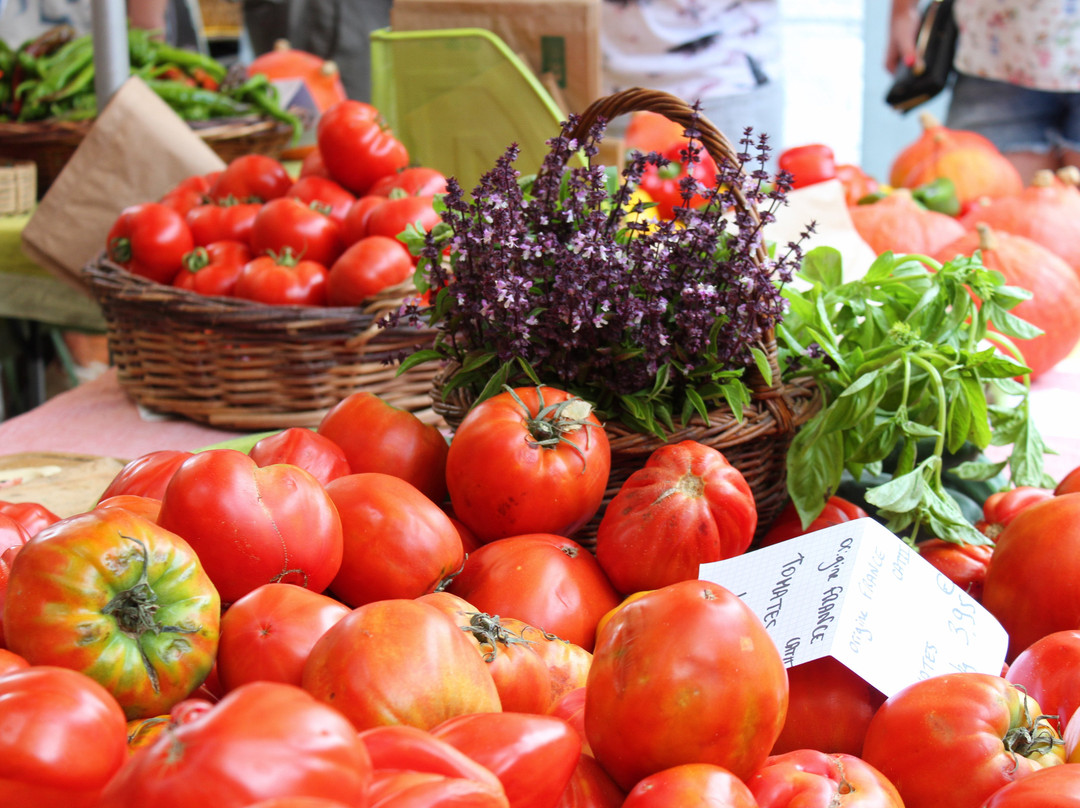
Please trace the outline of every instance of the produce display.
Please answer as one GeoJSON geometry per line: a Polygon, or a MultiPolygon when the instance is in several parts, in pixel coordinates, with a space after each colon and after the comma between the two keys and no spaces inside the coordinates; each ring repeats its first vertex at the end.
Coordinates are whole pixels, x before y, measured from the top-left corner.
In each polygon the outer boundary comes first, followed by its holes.
{"type": "MultiPolygon", "coordinates": [[[[737,206],[731,233],[719,225],[743,166],[707,165],[689,129],[642,113],[628,130],[631,183],[597,168],[519,178],[509,151],[470,201],[453,179],[416,165],[368,104],[329,104],[299,178],[271,157],[248,155],[122,212],[104,242],[109,260],[154,283],[273,305],[358,306],[381,289],[412,281],[418,292],[388,318],[432,316],[452,325],[430,351],[457,352],[460,391],[475,388],[462,421],[441,429],[365,390],[344,397],[312,428],[289,427],[191,451],[159,450],[129,460],[85,512],[61,516],[39,504],[0,502],[0,805],[45,808],[189,807],[201,802],[224,808],[836,808],[1001,808],[1080,805],[1080,468],[1058,480],[1048,476],[1029,398],[1031,377],[1047,371],[1080,342],[1076,269],[1045,235],[1009,231],[1006,199],[1056,211],[1075,194],[1067,174],[987,199],[964,197],[961,172],[990,152],[958,132],[932,131],[904,157],[904,189],[837,164],[822,143],[784,153],[776,183],[746,182],[746,194],[766,215],[794,188],[840,179],[855,223],[879,255],[861,279],[844,282],[839,252],[826,247],[765,259],[759,220],[737,206]],[[935,584],[958,605],[943,617],[961,648],[972,613],[987,611],[1009,636],[1000,670],[934,672],[886,694],[829,655],[790,668],[786,649],[740,593],[700,577],[700,565],[787,546],[807,532],[876,519],[933,568],[935,584]],[[764,382],[812,384],[821,401],[785,447],[785,507],[765,517],[747,465],[703,439],[664,440],[615,484],[618,429],[662,438],[724,401],[734,412],[749,412],[751,372],[764,382]],[[596,302],[582,283],[595,249],[636,274],[619,340],[600,342],[573,301],[596,302]],[[693,320],[723,290],[707,258],[764,285],[771,265],[787,274],[754,308],[693,320]],[[587,365],[604,373],[621,362],[650,383],[628,391],[570,371],[587,365]],[[644,333],[671,335],[672,351],[647,356],[644,333]],[[692,280],[671,315],[672,267],[692,280]],[[991,462],[982,451],[1010,445],[1008,458],[991,462]],[[520,274],[538,258],[551,276],[520,274]],[[942,143],[968,152],[945,161],[942,143]]],[[[565,137],[552,148],[563,170],[571,150],[565,137]]],[[[901,554],[879,569],[902,580],[901,554]]]]}

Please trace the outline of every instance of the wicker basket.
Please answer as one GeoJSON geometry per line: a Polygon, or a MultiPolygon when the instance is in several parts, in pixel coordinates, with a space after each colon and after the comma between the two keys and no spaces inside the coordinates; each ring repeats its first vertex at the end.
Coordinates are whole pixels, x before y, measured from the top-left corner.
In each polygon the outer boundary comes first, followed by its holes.
{"type": "Polygon", "coordinates": [[[435,331],[408,327],[380,328],[377,321],[415,291],[410,282],[388,289],[361,308],[273,306],[240,299],[207,296],[161,284],[131,274],[102,255],[84,267],[84,274],[106,316],[110,351],[123,388],[139,404],[156,411],[183,416],[213,426],[243,431],[317,425],[328,409],[354,391],[366,390],[430,423],[439,423],[429,397],[438,364],[420,365],[398,376],[394,360],[400,355],[431,344],[435,331]]]}
{"type": "MultiPolygon", "coordinates": [[[[666,442],[693,440],[719,449],[729,462],[742,472],[754,494],[758,512],[758,535],[767,529],[787,502],[786,481],[786,453],[797,430],[821,408],[820,392],[810,379],[781,382],[775,338],[771,334],[764,346],[771,370],[772,383],[767,383],[756,367],[748,368],[746,380],[752,395],[740,423],[726,404],[710,412],[708,423],[696,417],[685,427],[669,435],[666,442]]],[[[575,539],[593,550],[596,532],[603,510],[632,472],[642,467],[651,453],[666,443],[653,435],[634,432],[619,424],[605,425],[612,451],[611,473],[601,511],[575,539]]],[[[634,88],[598,100],[583,112],[572,136],[582,140],[600,115],[607,120],[639,110],[652,111],[690,127],[694,110],[679,98],[664,92],[634,88]]],[[[449,365],[435,379],[432,392],[433,408],[452,429],[461,423],[472,401],[459,387],[444,396],[443,386],[455,368],[449,365]]],[[[696,124],[703,146],[717,162],[737,160],[737,152],[723,134],[705,118],[699,117],[696,124]]],[[[737,201],[756,219],[757,213],[737,189],[737,201]]],[[[758,250],[757,261],[765,260],[765,245],[758,250]]]]}
{"type": "MultiPolygon", "coordinates": [[[[21,161],[33,161],[37,166],[37,193],[39,200],[55,180],[93,125],[93,120],[79,121],[46,120],[34,122],[0,122],[0,158],[21,161]]],[[[293,130],[289,124],[275,119],[246,117],[234,119],[222,119],[191,123],[192,129],[227,163],[240,155],[256,153],[278,158],[291,140],[293,130]]]]}

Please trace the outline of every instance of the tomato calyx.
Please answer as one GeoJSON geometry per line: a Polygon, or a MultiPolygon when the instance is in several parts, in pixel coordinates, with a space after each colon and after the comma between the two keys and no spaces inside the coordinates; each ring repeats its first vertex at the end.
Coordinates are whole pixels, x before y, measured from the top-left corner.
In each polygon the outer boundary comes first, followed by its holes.
{"type": "Polygon", "coordinates": [[[115,238],[110,241],[108,247],[108,254],[110,259],[119,264],[125,264],[131,261],[133,257],[133,250],[130,238],[125,236],[115,238]]]}
{"type": "Polygon", "coordinates": [[[1054,747],[1064,746],[1064,740],[1053,731],[1051,723],[1057,721],[1059,717],[1055,715],[1038,715],[1033,718],[1034,730],[1028,726],[1014,726],[1007,731],[1003,740],[1005,747],[1014,758],[1014,766],[1016,765],[1015,758],[1019,756],[1035,759],[1053,753],[1054,747]]]}
{"type": "Polygon", "coordinates": [[[468,626],[462,626],[462,630],[468,632],[480,643],[492,649],[484,653],[484,661],[491,663],[497,658],[499,643],[507,646],[515,644],[532,644],[533,641],[526,638],[502,625],[498,615],[492,615],[482,612],[471,612],[468,626]]]}
{"type": "Polygon", "coordinates": [[[204,246],[199,246],[184,256],[183,263],[186,270],[193,273],[196,273],[210,264],[211,260],[208,252],[204,246]]]}
{"type": "MultiPolygon", "coordinates": [[[[138,545],[142,558],[142,568],[138,581],[131,587],[116,594],[102,609],[103,614],[114,617],[121,631],[134,639],[138,639],[144,632],[150,631],[157,635],[163,632],[184,633],[197,633],[197,628],[185,628],[180,626],[162,625],[158,622],[155,615],[159,607],[157,594],[150,585],[148,577],[149,565],[149,555],[147,545],[142,541],[134,537],[122,536],[138,545]]],[[[138,644],[140,656],[155,693],[160,692],[158,675],[142,645],[138,644]]]]}
{"type": "Polygon", "coordinates": [[[545,405],[541,388],[537,388],[539,410],[534,417],[528,407],[511,387],[505,385],[505,388],[526,413],[525,425],[531,438],[530,446],[553,449],[563,442],[572,447],[583,460],[582,474],[586,460],[585,453],[578,444],[566,437],[582,428],[586,429],[597,426],[588,419],[592,412],[592,405],[582,399],[572,396],[563,401],[549,405],[545,405]]]}

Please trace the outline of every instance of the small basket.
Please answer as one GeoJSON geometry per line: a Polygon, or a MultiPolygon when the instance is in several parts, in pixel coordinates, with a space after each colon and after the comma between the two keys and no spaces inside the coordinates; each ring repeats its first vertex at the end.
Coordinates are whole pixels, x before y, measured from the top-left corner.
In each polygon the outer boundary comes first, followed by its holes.
{"type": "MultiPolygon", "coordinates": [[[[716,448],[744,475],[754,495],[758,514],[758,536],[765,532],[787,502],[786,477],[786,453],[797,430],[817,412],[822,404],[820,392],[811,378],[782,382],[774,334],[769,335],[764,348],[771,370],[772,382],[768,384],[756,366],[748,367],[746,378],[752,396],[739,422],[726,404],[711,411],[707,422],[696,416],[688,425],[668,435],[666,442],[651,434],[635,432],[617,423],[605,425],[612,452],[611,472],[601,511],[574,539],[594,550],[597,529],[604,509],[633,471],[641,468],[652,453],[666,443],[693,440],[716,448]]],[[[693,124],[693,109],[679,97],[660,91],[633,88],[599,99],[583,112],[571,137],[582,140],[600,116],[609,121],[618,115],[639,111],[653,111],[688,127],[693,124]]],[[[432,407],[452,429],[459,425],[472,403],[468,393],[457,387],[444,397],[442,388],[456,367],[448,365],[436,377],[432,392],[432,407]]],[[[737,160],[737,152],[724,135],[707,119],[699,115],[696,122],[702,145],[717,162],[737,160]]],[[[756,219],[758,214],[737,188],[733,191],[742,209],[756,219]]],[[[764,243],[757,251],[758,263],[767,259],[764,243]]]]}
{"type": "MultiPolygon", "coordinates": [[[[31,161],[37,165],[37,193],[39,200],[56,179],[93,125],[94,120],[78,121],[45,120],[30,122],[0,122],[0,158],[21,161],[31,161]]],[[[246,117],[233,119],[221,119],[190,123],[192,128],[226,163],[244,154],[262,154],[279,158],[293,135],[292,125],[275,119],[246,117]]]]}
{"type": "Polygon", "coordinates": [[[205,296],[133,275],[101,254],[82,270],[106,317],[109,347],[122,386],[135,402],[154,411],[179,415],[216,427],[250,431],[317,425],[329,408],[351,393],[364,389],[430,423],[440,423],[428,397],[439,365],[426,362],[398,376],[395,359],[418,348],[430,347],[435,331],[411,326],[379,327],[378,321],[416,291],[409,282],[385,290],[362,307],[273,306],[234,298],[205,296]]]}
{"type": "Polygon", "coordinates": [[[28,161],[11,162],[0,159],[0,216],[18,216],[30,213],[37,202],[36,180],[37,174],[35,163],[28,161]]]}

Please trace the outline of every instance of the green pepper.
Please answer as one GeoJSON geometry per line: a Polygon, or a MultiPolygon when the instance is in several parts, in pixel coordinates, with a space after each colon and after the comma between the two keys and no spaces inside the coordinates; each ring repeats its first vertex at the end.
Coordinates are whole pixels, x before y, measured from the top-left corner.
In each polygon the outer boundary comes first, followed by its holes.
{"type": "Polygon", "coordinates": [[[152,89],[176,111],[183,117],[186,109],[193,107],[205,107],[213,117],[248,114],[251,110],[250,106],[221,93],[196,87],[170,80],[148,79],[147,84],[152,89]]]}
{"type": "Polygon", "coordinates": [[[52,101],[59,101],[68,98],[81,92],[93,84],[95,73],[94,62],[91,60],[81,68],[75,76],[59,91],[46,96],[46,99],[52,101]]]}
{"type": "Polygon", "coordinates": [[[947,177],[940,177],[930,182],[919,186],[911,191],[913,199],[921,204],[927,209],[955,217],[960,211],[960,204],[953,181],[947,177]]]}
{"type": "Polygon", "coordinates": [[[293,143],[299,139],[303,131],[303,123],[298,116],[282,108],[279,101],[277,88],[269,81],[268,77],[262,74],[257,74],[229,93],[232,97],[248,102],[272,118],[286,122],[293,128],[293,143]]]}
{"type": "Polygon", "coordinates": [[[79,79],[89,66],[93,77],[93,62],[94,56],[92,40],[82,38],[71,43],[79,46],[68,53],[63,59],[52,62],[43,75],[41,82],[35,90],[36,98],[43,98],[47,100],[54,100],[66,96],[60,95],[69,89],[70,84],[79,79]]]}
{"type": "Polygon", "coordinates": [[[223,64],[212,58],[196,52],[171,46],[166,44],[157,44],[155,60],[159,63],[171,63],[186,68],[201,67],[220,83],[226,77],[227,69],[223,64]]]}

